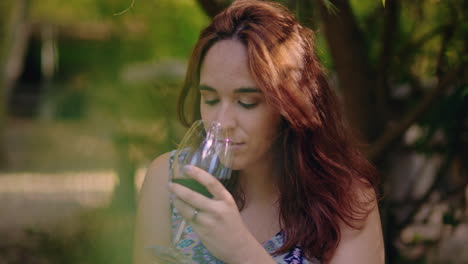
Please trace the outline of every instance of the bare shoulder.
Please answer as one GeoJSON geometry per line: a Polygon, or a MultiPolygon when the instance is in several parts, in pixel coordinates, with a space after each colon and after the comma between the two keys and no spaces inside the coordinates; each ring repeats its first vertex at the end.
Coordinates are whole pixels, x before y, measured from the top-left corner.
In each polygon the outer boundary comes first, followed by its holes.
{"type": "Polygon", "coordinates": [[[376,264],[383,264],[385,261],[384,247],[380,216],[379,212],[378,201],[373,190],[366,190],[361,192],[360,200],[365,204],[366,209],[368,209],[369,213],[362,223],[358,225],[362,228],[355,229],[343,223],[340,224],[341,234],[341,238],[337,249],[330,263],[337,264],[345,263],[376,264]]]}
{"type": "Polygon", "coordinates": [[[135,225],[134,254],[134,263],[154,263],[146,248],[156,245],[170,245],[171,229],[169,194],[167,184],[169,173],[169,163],[170,153],[166,153],[153,160],[148,169],[142,186],[138,196],[138,204],[135,225]]]}
{"type": "Polygon", "coordinates": [[[170,152],[161,155],[154,159],[148,167],[142,187],[140,194],[140,196],[145,194],[148,189],[154,190],[160,188],[165,187],[167,182],[169,179],[169,166],[170,152]]]}

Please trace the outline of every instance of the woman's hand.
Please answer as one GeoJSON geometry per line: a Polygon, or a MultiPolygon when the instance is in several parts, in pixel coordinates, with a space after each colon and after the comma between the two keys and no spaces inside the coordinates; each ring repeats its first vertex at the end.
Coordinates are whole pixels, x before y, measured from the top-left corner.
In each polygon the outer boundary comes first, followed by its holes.
{"type": "Polygon", "coordinates": [[[185,169],[186,174],[192,177],[206,187],[214,197],[211,199],[179,184],[172,182],[169,186],[170,191],[176,196],[174,200],[174,205],[185,220],[189,222],[203,243],[213,256],[228,263],[246,263],[253,248],[258,249],[260,245],[248,230],[242,219],[236,204],[232,196],[229,192],[216,178],[205,171],[194,166],[186,166],[185,169]]]}

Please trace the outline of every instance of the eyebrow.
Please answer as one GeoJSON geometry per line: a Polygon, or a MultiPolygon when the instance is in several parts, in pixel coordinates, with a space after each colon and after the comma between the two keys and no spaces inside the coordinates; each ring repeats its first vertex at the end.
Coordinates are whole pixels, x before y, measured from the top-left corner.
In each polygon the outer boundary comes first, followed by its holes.
{"type": "MultiPolygon", "coordinates": [[[[261,91],[260,90],[256,88],[246,87],[241,87],[234,90],[234,93],[261,93],[261,91]]],[[[213,88],[209,86],[205,85],[200,85],[199,88],[199,90],[211,91],[216,92],[216,89],[213,88]]]]}

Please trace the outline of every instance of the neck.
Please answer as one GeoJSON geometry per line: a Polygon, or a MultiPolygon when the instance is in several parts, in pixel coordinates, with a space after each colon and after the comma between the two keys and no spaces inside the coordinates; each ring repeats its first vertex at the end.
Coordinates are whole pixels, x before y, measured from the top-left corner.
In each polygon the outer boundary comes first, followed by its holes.
{"type": "Polygon", "coordinates": [[[257,202],[269,202],[276,201],[276,197],[278,196],[278,190],[276,181],[278,170],[275,169],[274,161],[272,155],[269,156],[272,157],[265,160],[265,161],[256,163],[253,165],[240,171],[239,172],[239,183],[244,193],[245,193],[246,203],[257,202]]]}

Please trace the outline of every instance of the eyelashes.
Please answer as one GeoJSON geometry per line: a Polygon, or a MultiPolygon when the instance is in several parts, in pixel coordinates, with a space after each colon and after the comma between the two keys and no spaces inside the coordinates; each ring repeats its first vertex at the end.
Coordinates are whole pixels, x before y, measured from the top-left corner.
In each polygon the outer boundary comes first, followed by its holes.
{"type": "Polygon", "coordinates": [[[217,99],[213,99],[215,100],[205,100],[204,103],[211,106],[214,105],[220,101],[217,99]]]}
{"type": "MultiPolygon", "coordinates": [[[[246,103],[239,100],[237,103],[244,108],[249,109],[251,109],[257,106],[258,105],[257,101],[256,103],[246,103]]],[[[211,100],[204,100],[204,103],[208,105],[213,106],[217,104],[220,100],[218,99],[215,99],[211,100]]]]}
{"type": "Polygon", "coordinates": [[[244,103],[240,101],[238,101],[238,104],[247,109],[250,109],[255,107],[259,104],[257,103],[252,103],[250,104],[244,103]]]}

